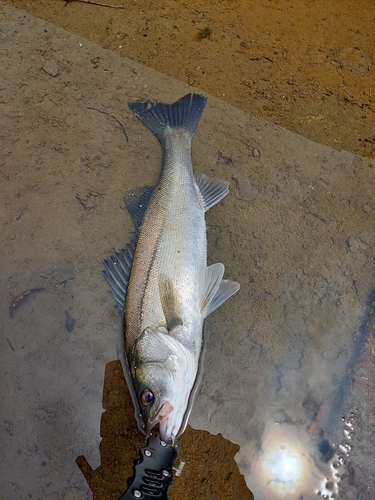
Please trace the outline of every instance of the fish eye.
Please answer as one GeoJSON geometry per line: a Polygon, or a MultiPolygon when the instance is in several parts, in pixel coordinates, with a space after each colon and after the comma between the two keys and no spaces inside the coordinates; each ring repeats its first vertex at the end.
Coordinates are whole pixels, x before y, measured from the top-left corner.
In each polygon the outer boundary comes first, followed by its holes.
{"type": "Polygon", "coordinates": [[[140,396],[140,399],[143,406],[147,406],[151,405],[154,401],[154,395],[152,391],[148,389],[144,389],[146,390],[143,390],[140,396]]]}

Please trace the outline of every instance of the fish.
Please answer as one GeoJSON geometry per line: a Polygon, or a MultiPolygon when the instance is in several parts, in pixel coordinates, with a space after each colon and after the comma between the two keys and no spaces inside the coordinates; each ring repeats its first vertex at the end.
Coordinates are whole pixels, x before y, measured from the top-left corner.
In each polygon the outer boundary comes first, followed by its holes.
{"type": "Polygon", "coordinates": [[[185,430],[202,374],[203,321],[241,287],[238,283],[223,278],[224,266],[221,262],[207,266],[207,245],[205,212],[227,196],[229,183],[203,174],[193,172],[191,153],[192,140],[207,101],[206,97],[196,94],[188,94],[172,104],[138,101],[129,104],[129,108],[158,139],[163,149],[163,165],[157,185],[136,190],[126,195],[124,201],[136,227],[136,238],[122,250],[104,261],[104,276],[112,288],[111,293],[118,309],[124,313],[125,376],[132,398],[139,428],[147,434],[156,429],[164,441],[173,443],[185,430]]]}

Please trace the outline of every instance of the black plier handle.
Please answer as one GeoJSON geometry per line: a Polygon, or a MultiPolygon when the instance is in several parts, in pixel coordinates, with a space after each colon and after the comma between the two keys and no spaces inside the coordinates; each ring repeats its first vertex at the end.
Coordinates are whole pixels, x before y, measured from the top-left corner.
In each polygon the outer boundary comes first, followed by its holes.
{"type": "Polygon", "coordinates": [[[118,500],[168,500],[168,489],[173,479],[173,464],[177,455],[177,451],[176,447],[168,444],[151,434],[150,434],[144,447],[139,450],[140,458],[135,460],[133,468],[134,475],[128,479],[128,489],[118,500]]]}

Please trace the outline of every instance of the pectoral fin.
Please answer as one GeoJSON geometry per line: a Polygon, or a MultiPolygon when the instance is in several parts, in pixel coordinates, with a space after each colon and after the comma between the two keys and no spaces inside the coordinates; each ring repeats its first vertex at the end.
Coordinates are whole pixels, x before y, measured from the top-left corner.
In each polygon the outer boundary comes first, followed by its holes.
{"type": "Polygon", "coordinates": [[[201,311],[204,318],[206,317],[219,307],[230,297],[239,290],[240,286],[239,283],[228,280],[221,280],[224,272],[224,265],[220,263],[216,263],[206,268],[204,289],[202,294],[201,311]]]}
{"type": "Polygon", "coordinates": [[[180,304],[178,295],[173,284],[171,280],[165,276],[160,276],[159,281],[159,291],[161,303],[166,322],[167,328],[169,332],[178,326],[182,325],[182,321],[180,311],[180,304]]]}

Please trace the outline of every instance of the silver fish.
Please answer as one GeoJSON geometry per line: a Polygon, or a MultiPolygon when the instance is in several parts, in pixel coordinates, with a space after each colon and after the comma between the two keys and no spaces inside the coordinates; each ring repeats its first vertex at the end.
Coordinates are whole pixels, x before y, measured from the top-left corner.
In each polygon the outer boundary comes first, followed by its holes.
{"type": "Polygon", "coordinates": [[[161,175],[156,188],[147,188],[127,196],[124,201],[134,220],[137,230],[136,240],[106,261],[104,275],[112,287],[112,293],[119,309],[124,311],[125,326],[126,375],[140,429],[147,433],[159,425],[160,438],[167,442],[179,436],[185,429],[199,381],[198,373],[201,367],[202,331],[204,319],[239,289],[238,283],[222,279],[225,267],[220,262],[207,267],[207,250],[205,212],[228,194],[228,183],[199,174],[194,175],[191,158],[192,139],[206,103],[206,97],[190,93],[172,105],[146,102],[130,103],[129,107],[156,136],[162,145],[164,157],[161,175]]]}

